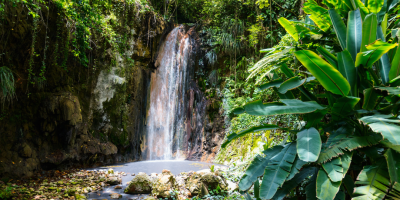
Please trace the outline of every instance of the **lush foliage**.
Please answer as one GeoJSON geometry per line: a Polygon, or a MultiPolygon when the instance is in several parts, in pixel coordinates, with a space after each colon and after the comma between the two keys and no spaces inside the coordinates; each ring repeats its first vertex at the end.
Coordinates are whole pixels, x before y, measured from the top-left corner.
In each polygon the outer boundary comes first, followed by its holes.
{"type": "MultiPolygon", "coordinates": [[[[348,197],[355,199],[399,199],[398,172],[400,131],[399,108],[400,93],[398,88],[400,84],[399,64],[400,50],[398,46],[399,36],[399,0],[385,0],[370,1],[366,4],[360,1],[324,1],[323,6],[312,0],[304,3],[304,11],[310,15],[301,21],[290,21],[282,17],[279,22],[298,43],[293,49],[287,52],[295,57],[295,61],[283,59],[270,65],[269,59],[262,59],[257,65],[265,69],[270,82],[261,85],[260,88],[273,88],[282,100],[276,102],[264,103],[260,101],[254,101],[233,110],[235,114],[246,113],[258,116],[272,116],[286,114],[296,114],[307,123],[301,128],[291,127],[283,127],[273,124],[266,124],[230,134],[223,146],[227,145],[237,138],[256,131],[282,129],[290,132],[288,143],[267,149],[262,153],[266,156],[254,159],[239,182],[240,191],[248,191],[254,183],[255,197],[265,199],[280,199],[294,195],[299,198],[333,200],[348,197]],[[262,175],[262,184],[258,185],[258,178],[262,175]]],[[[273,49],[272,54],[281,54],[281,50],[273,49]]]]}

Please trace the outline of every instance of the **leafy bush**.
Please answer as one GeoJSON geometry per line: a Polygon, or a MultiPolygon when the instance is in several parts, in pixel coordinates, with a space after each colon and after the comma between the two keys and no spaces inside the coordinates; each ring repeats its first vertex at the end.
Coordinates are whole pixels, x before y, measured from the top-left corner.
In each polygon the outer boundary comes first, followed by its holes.
{"type": "Polygon", "coordinates": [[[399,173],[400,143],[399,109],[400,105],[400,49],[398,45],[399,37],[398,0],[385,0],[369,1],[366,6],[362,1],[324,1],[324,7],[312,0],[304,3],[304,11],[309,15],[302,21],[290,21],[284,18],[279,19],[280,23],[296,41],[300,41],[292,51],[296,59],[291,63],[278,63],[279,67],[268,74],[272,81],[259,86],[261,89],[272,88],[281,98],[279,102],[265,103],[261,100],[253,101],[232,111],[236,114],[246,113],[257,116],[272,116],[286,114],[298,115],[307,124],[299,129],[295,127],[282,127],[276,124],[266,124],[228,135],[223,147],[232,141],[254,131],[283,129],[290,132],[290,142],[281,146],[275,146],[264,151],[262,156],[257,156],[248,167],[239,184],[240,190],[246,192],[254,185],[255,197],[265,199],[282,199],[288,196],[293,196],[327,200],[351,198],[356,199],[400,199],[399,173]],[[262,175],[262,182],[259,187],[258,180],[262,175]]]}

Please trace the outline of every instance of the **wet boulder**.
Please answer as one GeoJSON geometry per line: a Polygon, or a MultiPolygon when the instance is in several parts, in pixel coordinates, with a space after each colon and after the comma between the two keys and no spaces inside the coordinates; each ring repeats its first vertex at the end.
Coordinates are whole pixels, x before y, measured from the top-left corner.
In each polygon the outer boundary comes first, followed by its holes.
{"type": "Polygon", "coordinates": [[[112,176],[108,178],[106,182],[107,184],[112,185],[117,185],[121,183],[122,181],[122,179],[118,177],[114,176],[112,176]]]}
{"type": "Polygon", "coordinates": [[[177,185],[176,180],[174,176],[171,172],[167,170],[163,170],[162,174],[160,174],[154,182],[153,185],[152,194],[160,198],[172,198],[173,196],[173,194],[171,192],[172,190],[173,192],[177,185]]]}
{"type": "Polygon", "coordinates": [[[125,193],[130,194],[150,194],[152,190],[152,182],[150,178],[147,174],[143,173],[139,173],[130,183],[124,191],[125,193]]]}

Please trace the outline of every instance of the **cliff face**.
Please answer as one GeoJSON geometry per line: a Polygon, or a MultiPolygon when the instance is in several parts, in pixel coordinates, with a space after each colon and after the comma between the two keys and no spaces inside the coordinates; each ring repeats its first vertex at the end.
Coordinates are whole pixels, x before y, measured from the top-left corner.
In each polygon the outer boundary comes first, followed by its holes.
{"type": "MultiPolygon", "coordinates": [[[[167,25],[161,18],[138,4],[125,7],[121,13],[116,12],[115,20],[110,22],[110,28],[120,36],[113,44],[116,48],[98,31],[91,30],[89,48],[84,50],[87,59],[86,66],[82,62],[82,57],[74,55],[79,47],[79,38],[75,35],[79,23],[61,15],[57,6],[51,3],[46,7],[42,4],[37,22],[29,15],[28,6],[20,4],[14,6],[10,4],[5,7],[0,26],[0,65],[8,67],[14,74],[16,86],[16,98],[11,102],[0,106],[0,177],[12,177],[31,176],[36,170],[69,167],[75,165],[84,166],[134,160],[140,159],[140,147],[146,115],[146,107],[151,69],[158,45],[163,36],[168,31],[167,25]],[[35,23],[37,30],[34,34],[35,23]]],[[[113,1],[114,6],[121,6],[121,1],[113,1]]]]}
{"type": "MultiPolygon", "coordinates": [[[[59,0],[52,0],[47,4],[36,4],[41,8],[36,10],[36,19],[30,13],[35,7],[18,3],[6,3],[5,10],[0,16],[0,65],[9,68],[15,78],[15,98],[10,101],[0,102],[0,177],[28,177],[40,170],[73,167],[85,167],[146,159],[143,155],[146,138],[146,124],[149,105],[151,74],[156,70],[155,63],[161,42],[173,28],[171,24],[167,24],[162,18],[139,3],[127,5],[123,2],[115,0],[108,6],[119,8],[114,12],[105,11],[99,14],[108,22],[100,26],[87,29],[86,35],[82,36],[79,24],[86,21],[76,21],[68,13],[64,4],[63,11],[58,4],[59,0]]],[[[189,79],[190,86],[186,93],[190,112],[184,113],[187,118],[183,146],[187,159],[205,161],[209,162],[213,160],[224,137],[223,120],[213,107],[215,100],[207,101],[198,84],[195,76],[189,79]]],[[[200,69],[199,61],[203,55],[200,49],[193,59],[193,72],[200,69]]],[[[0,87],[0,101],[2,93],[4,89],[0,87]]],[[[193,38],[198,39],[194,31],[193,38]]]]}

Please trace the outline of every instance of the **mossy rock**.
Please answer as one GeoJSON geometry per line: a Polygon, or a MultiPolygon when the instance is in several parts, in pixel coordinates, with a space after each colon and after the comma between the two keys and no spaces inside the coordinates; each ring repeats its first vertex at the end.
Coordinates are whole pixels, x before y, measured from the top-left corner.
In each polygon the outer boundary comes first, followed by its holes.
{"type": "Polygon", "coordinates": [[[141,173],[135,177],[130,183],[126,189],[125,187],[124,193],[131,194],[150,194],[152,190],[152,182],[150,178],[147,174],[141,173]]]}

